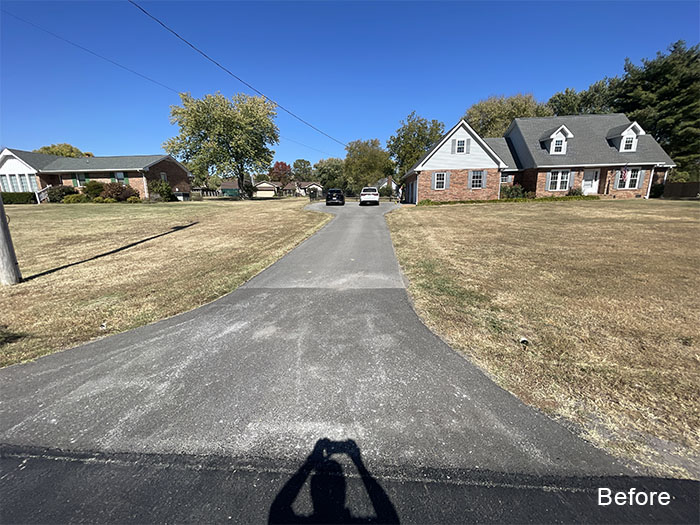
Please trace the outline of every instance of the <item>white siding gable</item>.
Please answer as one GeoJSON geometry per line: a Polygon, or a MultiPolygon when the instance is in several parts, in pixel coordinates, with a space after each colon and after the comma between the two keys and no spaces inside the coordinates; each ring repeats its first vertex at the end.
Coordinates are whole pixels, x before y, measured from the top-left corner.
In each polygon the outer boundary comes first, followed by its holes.
{"type": "Polygon", "coordinates": [[[10,154],[6,155],[3,155],[0,161],[0,174],[35,174],[36,170],[27,166],[26,164],[10,154]]]}
{"type": "Polygon", "coordinates": [[[448,169],[479,169],[498,168],[498,164],[481,145],[479,140],[468,132],[466,128],[462,125],[452,134],[443,143],[418,169],[423,170],[448,169]],[[464,154],[456,153],[452,154],[452,140],[470,140],[469,153],[464,154]]]}

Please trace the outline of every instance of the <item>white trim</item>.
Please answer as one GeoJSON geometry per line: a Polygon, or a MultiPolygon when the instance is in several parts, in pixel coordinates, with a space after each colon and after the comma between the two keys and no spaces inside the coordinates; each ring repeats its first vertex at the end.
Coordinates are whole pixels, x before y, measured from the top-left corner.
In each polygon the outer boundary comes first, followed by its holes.
{"type": "MultiPolygon", "coordinates": [[[[469,179],[468,180],[468,187],[467,189],[472,191],[475,190],[486,189],[485,183],[485,179],[487,174],[487,169],[477,169],[475,170],[469,170],[468,175],[469,179]],[[481,177],[481,186],[474,188],[472,176],[473,178],[474,173],[480,173],[481,177]]],[[[499,184],[499,192],[500,190],[500,182],[499,184]]]]}
{"type": "Polygon", "coordinates": [[[655,166],[652,166],[648,182],[648,186],[646,194],[645,199],[649,199],[651,185],[652,185],[653,180],[655,173],[655,166]]]}
{"type": "Polygon", "coordinates": [[[575,138],[574,137],[573,133],[563,124],[558,128],[550,135],[549,139],[554,139],[556,135],[560,134],[564,135],[565,139],[575,138]],[[561,130],[565,130],[565,132],[563,131],[561,130]]]}
{"type": "MultiPolygon", "coordinates": [[[[536,166],[532,168],[523,168],[523,170],[528,169],[558,168],[585,167],[623,167],[628,165],[630,163],[610,163],[588,164],[574,164],[570,163],[563,165],[544,165],[536,166]]],[[[642,162],[644,161],[638,163],[644,165],[650,165],[658,167],[676,167],[675,163],[670,165],[667,164],[651,162],[642,162]]]]}
{"type": "Polygon", "coordinates": [[[442,191],[446,189],[446,185],[447,177],[446,172],[434,172],[433,174],[435,178],[435,186],[432,190],[438,191],[442,191]],[[442,174],[443,178],[443,186],[444,187],[440,188],[437,187],[438,181],[437,176],[442,174]]]}
{"type": "Polygon", "coordinates": [[[562,155],[566,154],[567,148],[567,140],[563,134],[560,134],[556,137],[551,140],[549,155],[562,155]],[[560,145],[561,147],[561,151],[556,151],[557,143],[558,141],[562,143],[560,145]]]}
{"type": "MultiPolygon", "coordinates": [[[[557,174],[557,189],[551,189],[552,171],[548,171],[548,178],[549,180],[547,186],[546,191],[554,192],[567,191],[570,189],[569,183],[572,170],[568,169],[562,169],[558,170],[554,170],[557,174]],[[562,180],[566,180],[566,188],[560,188],[562,180]],[[566,179],[561,179],[560,175],[563,175],[566,174],[566,179]]],[[[545,182],[547,183],[547,179],[545,182]]]]}

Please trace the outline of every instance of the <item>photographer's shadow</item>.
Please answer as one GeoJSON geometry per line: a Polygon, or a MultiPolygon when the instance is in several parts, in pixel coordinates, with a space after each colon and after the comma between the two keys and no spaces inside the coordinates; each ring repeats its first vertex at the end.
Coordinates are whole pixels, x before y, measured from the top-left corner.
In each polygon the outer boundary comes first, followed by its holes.
{"type": "Polygon", "coordinates": [[[315,523],[354,523],[399,524],[399,519],[395,509],[384,490],[370,474],[364,465],[357,444],[352,440],[339,442],[321,438],[316,443],[312,453],[301,467],[287,482],[276,497],[271,506],[268,520],[270,524],[315,523]],[[339,454],[347,455],[357,469],[374,511],[374,517],[353,516],[346,506],[346,497],[347,493],[346,480],[341,464],[330,457],[339,454]],[[310,515],[297,515],[292,507],[309,476],[311,476],[310,485],[310,493],[313,511],[310,515]]]}

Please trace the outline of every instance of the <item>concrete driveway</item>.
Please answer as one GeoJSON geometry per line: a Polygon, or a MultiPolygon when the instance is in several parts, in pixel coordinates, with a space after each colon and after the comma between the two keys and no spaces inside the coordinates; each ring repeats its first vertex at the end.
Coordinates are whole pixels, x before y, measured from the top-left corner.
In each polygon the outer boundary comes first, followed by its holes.
{"type": "Polygon", "coordinates": [[[336,441],[334,457],[344,472],[346,504],[353,515],[377,515],[385,521],[423,522],[506,521],[638,521],[645,517],[672,522],[693,520],[697,515],[697,483],[636,477],[634,472],[495,385],[481,371],[442,342],[421,323],[411,307],[383,215],[393,206],[363,207],[352,203],[330,210],[338,216],[321,231],[239,289],[213,303],[170,319],[0,371],[0,441],[2,445],[2,521],[277,521],[289,521],[318,509],[308,494],[307,479],[333,462],[303,463],[322,438],[336,441]],[[659,516],[654,509],[613,509],[596,506],[597,488],[601,486],[672,487],[677,500],[659,516]],[[361,469],[345,441],[351,438],[358,446],[361,469]],[[287,500],[290,513],[275,514],[287,500]]]}

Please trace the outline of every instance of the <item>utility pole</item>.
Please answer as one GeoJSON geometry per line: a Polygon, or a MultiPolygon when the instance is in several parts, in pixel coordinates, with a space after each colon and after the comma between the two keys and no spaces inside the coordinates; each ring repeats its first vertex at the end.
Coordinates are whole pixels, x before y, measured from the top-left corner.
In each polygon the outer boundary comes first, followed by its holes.
{"type": "Polygon", "coordinates": [[[2,196],[0,193],[0,284],[5,285],[12,285],[21,282],[21,275],[10,235],[9,227],[3,204],[2,196]]]}

